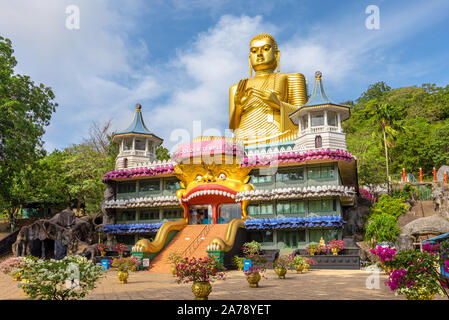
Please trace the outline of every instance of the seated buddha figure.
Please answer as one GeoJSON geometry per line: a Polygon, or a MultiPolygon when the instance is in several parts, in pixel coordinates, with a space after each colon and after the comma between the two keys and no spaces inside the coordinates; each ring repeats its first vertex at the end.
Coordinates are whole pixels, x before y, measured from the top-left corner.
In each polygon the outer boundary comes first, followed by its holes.
{"type": "Polygon", "coordinates": [[[307,102],[307,96],[304,76],[298,73],[286,74],[279,72],[279,64],[280,52],[274,38],[268,34],[259,34],[250,41],[249,65],[250,71],[250,78],[241,80],[230,88],[229,101],[229,127],[233,130],[237,139],[243,140],[245,144],[254,144],[274,142],[283,142],[293,140],[297,138],[298,127],[291,122],[288,115],[307,102]],[[251,76],[254,69],[255,77],[251,76]]]}

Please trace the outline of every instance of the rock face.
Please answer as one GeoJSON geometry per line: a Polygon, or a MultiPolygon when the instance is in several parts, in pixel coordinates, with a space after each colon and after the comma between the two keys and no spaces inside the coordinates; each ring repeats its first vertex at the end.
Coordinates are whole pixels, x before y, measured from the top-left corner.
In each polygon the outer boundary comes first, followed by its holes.
{"type": "Polygon", "coordinates": [[[401,228],[401,232],[398,243],[399,249],[411,249],[413,242],[419,242],[428,238],[449,232],[449,221],[446,219],[438,215],[432,215],[434,216],[420,218],[413,221],[407,224],[401,228]]]}
{"type": "Polygon", "coordinates": [[[434,209],[437,215],[438,215],[445,218],[449,218],[449,186],[444,184],[440,185],[434,184],[432,193],[432,197],[434,202],[435,207],[434,209]]]}
{"type": "Polygon", "coordinates": [[[95,229],[95,225],[91,217],[77,217],[73,211],[67,209],[47,220],[43,219],[39,220],[28,226],[23,227],[18,233],[16,241],[12,246],[13,255],[20,256],[33,255],[43,257],[60,259],[67,254],[90,254],[92,260],[96,254],[96,250],[94,242],[95,229]]]}
{"type": "Polygon", "coordinates": [[[343,220],[346,221],[343,231],[343,237],[351,237],[358,241],[363,241],[364,226],[365,222],[365,217],[370,214],[371,203],[367,198],[357,197],[356,205],[343,210],[343,220]]]}

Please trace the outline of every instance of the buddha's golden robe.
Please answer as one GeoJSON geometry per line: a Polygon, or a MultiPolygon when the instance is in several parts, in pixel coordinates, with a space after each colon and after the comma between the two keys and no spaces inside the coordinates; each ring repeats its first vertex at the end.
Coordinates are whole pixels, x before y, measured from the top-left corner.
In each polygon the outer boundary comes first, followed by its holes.
{"type": "MultiPolygon", "coordinates": [[[[254,78],[249,79],[246,90],[249,86],[255,88],[262,90],[270,90],[274,92],[280,100],[281,104],[278,109],[273,107],[258,97],[251,96],[242,111],[240,119],[232,119],[234,110],[230,110],[230,128],[235,130],[235,134],[236,138],[242,140],[247,144],[278,142],[290,141],[297,138],[298,127],[293,124],[288,116],[294,111],[306,102],[307,98],[305,86],[305,80],[303,75],[298,73],[292,74],[271,73],[264,81],[250,81],[254,78]]],[[[236,85],[231,88],[231,94],[230,99],[233,99],[232,91],[236,85]]]]}

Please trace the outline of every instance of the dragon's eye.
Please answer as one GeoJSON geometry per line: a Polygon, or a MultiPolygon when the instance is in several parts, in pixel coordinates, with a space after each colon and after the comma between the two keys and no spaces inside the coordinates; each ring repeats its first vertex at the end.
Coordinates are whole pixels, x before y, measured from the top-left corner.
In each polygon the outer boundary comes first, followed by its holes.
{"type": "Polygon", "coordinates": [[[218,178],[221,180],[226,180],[227,176],[223,173],[221,173],[218,178]]]}
{"type": "Polygon", "coordinates": [[[202,175],[197,175],[196,180],[199,181],[202,179],[202,175]]]}

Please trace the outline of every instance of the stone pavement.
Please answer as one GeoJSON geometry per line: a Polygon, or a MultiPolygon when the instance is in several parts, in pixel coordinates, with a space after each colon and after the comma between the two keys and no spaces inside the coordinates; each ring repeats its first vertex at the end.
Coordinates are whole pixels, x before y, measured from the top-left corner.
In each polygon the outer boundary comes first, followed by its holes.
{"type": "MultiPolygon", "coordinates": [[[[384,284],[387,278],[383,273],[379,275],[379,289],[366,289],[366,280],[373,272],[358,270],[312,270],[299,275],[294,271],[288,271],[285,280],[278,279],[273,270],[268,270],[259,283],[259,288],[250,288],[242,271],[228,271],[226,281],[216,281],[212,283],[212,291],[208,299],[212,300],[330,300],[404,300],[404,296],[396,296],[384,284]]],[[[145,271],[130,273],[127,284],[118,284],[116,271],[108,271],[103,279],[97,284],[97,288],[86,297],[87,300],[192,300],[191,284],[178,284],[174,281],[174,277],[168,274],[158,274],[145,271]]],[[[11,299],[26,299],[21,290],[17,287],[18,283],[8,276],[0,273],[0,300],[11,299]]],[[[437,299],[445,300],[445,298],[437,296],[437,299]]]]}

